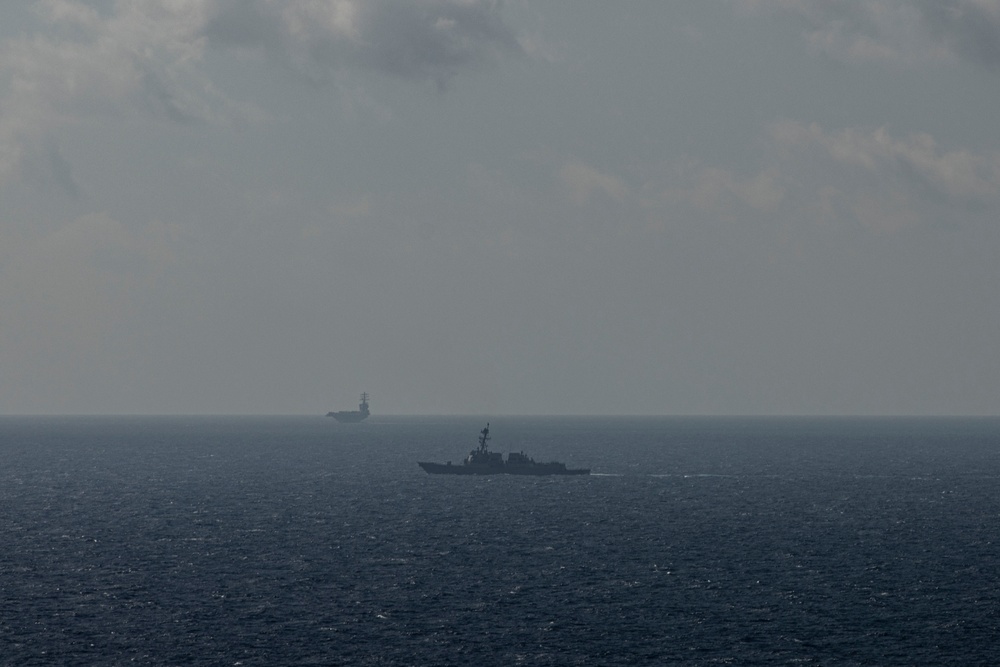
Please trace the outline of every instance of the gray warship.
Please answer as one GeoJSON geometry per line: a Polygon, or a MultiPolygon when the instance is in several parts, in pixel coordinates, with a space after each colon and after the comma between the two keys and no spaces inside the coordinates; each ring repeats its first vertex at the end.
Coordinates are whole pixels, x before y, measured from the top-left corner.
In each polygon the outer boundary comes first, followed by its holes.
{"type": "Polygon", "coordinates": [[[370,414],[368,404],[368,395],[366,392],[361,394],[359,409],[355,411],[348,411],[328,412],[326,416],[335,418],[338,422],[359,422],[367,418],[370,414]]]}
{"type": "Polygon", "coordinates": [[[551,475],[590,475],[590,469],[568,469],[565,464],[557,462],[540,463],[521,452],[510,452],[505,462],[501,453],[491,452],[488,447],[489,436],[489,422],[481,432],[478,445],[461,464],[453,465],[450,461],[445,464],[426,462],[418,462],[419,466],[429,474],[472,475],[487,475],[500,474],[544,476],[551,475]]]}

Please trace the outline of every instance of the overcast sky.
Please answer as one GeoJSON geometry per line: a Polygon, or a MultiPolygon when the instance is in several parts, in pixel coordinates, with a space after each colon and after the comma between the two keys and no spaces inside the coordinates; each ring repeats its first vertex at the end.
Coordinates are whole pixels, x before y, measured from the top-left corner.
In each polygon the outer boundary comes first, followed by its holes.
{"type": "Polygon", "coordinates": [[[50,0],[0,4],[0,414],[318,414],[351,407],[368,390],[374,414],[999,414],[1000,390],[1000,0],[699,0],[668,2],[414,0],[50,0]]]}

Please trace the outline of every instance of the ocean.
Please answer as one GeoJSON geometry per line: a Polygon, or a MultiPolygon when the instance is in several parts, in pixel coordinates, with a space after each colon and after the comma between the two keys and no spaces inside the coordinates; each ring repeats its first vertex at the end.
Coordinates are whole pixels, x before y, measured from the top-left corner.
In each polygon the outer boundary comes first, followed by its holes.
{"type": "Polygon", "coordinates": [[[794,418],[490,418],[493,448],[593,469],[588,477],[428,476],[416,461],[459,461],[473,448],[486,417],[375,417],[356,425],[317,417],[0,417],[0,665],[996,665],[1000,620],[1000,419],[794,418]]]}

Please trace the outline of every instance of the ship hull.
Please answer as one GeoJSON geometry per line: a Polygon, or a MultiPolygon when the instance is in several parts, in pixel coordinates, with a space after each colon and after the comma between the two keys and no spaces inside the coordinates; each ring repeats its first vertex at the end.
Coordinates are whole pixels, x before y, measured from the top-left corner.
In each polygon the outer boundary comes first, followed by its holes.
{"type": "Polygon", "coordinates": [[[590,475],[590,469],[570,469],[560,466],[551,466],[544,464],[538,464],[530,466],[483,466],[462,464],[458,465],[423,462],[418,462],[419,466],[429,474],[466,475],[496,475],[501,474],[531,476],[543,476],[590,475]]]}
{"type": "Polygon", "coordinates": [[[360,422],[368,417],[370,415],[357,411],[342,411],[340,412],[331,412],[326,415],[329,417],[333,417],[336,421],[346,423],[360,422]]]}

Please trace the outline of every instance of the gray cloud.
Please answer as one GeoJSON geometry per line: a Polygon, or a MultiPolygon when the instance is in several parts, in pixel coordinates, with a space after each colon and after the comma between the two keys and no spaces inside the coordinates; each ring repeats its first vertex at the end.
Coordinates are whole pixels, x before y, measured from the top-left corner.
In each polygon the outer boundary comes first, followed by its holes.
{"type": "MultiPolygon", "coordinates": [[[[0,180],[21,171],[23,159],[41,166],[44,161],[34,155],[45,153],[52,130],[90,118],[104,116],[123,118],[139,115],[179,122],[214,121],[228,114],[231,103],[217,92],[197,66],[202,53],[194,28],[203,23],[203,8],[196,4],[167,8],[156,2],[145,0],[119,6],[106,17],[89,7],[72,1],[40,3],[40,15],[52,31],[6,41],[0,52],[0,80],[8,83],[0,92],[0,149],[5,157],[0,158],[0,180]]],[[[53,178],[67,186],[73,183],[67,162],[49,159],[53,178]]]]}
{"type": "Polygon", "coordinates": [[[941,151],[931,135],[921,134],[901,139],[892,138],[883,128],[867,131],[848,129],[838,133],[828,133],[814,123],[807,126],[798,123],[784,122],[776,125],[773,130],[776,141],[780,144],[797,148],[818,147],[837,164],[859,169],[874,175],[891,175],[894,180],[908,183],[917,191],[924,192],[931,191],[956,203],[965,201],[996,202],[1000,197],[1000,156],[977,154],[969,150],[941,151]]]}
{"type": "Polygon", "coordinates": [[[924,22],[933,36],[948,45],[951,50],[994,71],[1000,71],[1000,3],[992,0],[933,0],[921,2],[924,22]]]}
{"type": "Polygon", "coordinates": [[[430,80],[443,87],[464,68],[490,63],[507,54],[522,54],[523,50],[513,32],[501,19],[501,3],[487,0],[420,0],[408,2],[334,2],[318,5],[307,3],[275,3],[267,0],[221,2],[205,27],[205,36],[215,45],[259,50],[311,79],[324,80],[343,68],[355,67],[373,70],[404,79],[430,80]]]}
{"type": "Polygon", "coordinates": [[[956,56],[984,65],[995,72],[1000,68],[1000,3],[996,0],[872,0],[862,3],[851,0],[740,0],[737,5],[749,11],[771,10],[796,14],[804,24],[806,41],[811,48],[837,59],[852,62],[881,61],[912,65],[924,61],[956,56]]]}
{"type": "Polygon", "coordinates": [[[876,0],[860,3],[849,0],[738,0],[737,6],[751,12],[778,11],[797,15],[804,26],[805,41],[811,49],[837,59],[852,62],[878,61],[897,62],[914,62],[938,55],[922,30],[920,13],[913,4],[904,0],[876,0]]]}
{"type": "Polygon", "coordinates": [[[24,178],[43,187],[55,186],[65,193],[75,198],[81,196],[80,188],[73,174],[71,166],[53,141],[48,141],[37,153],[29,153],[22,168],[24,178]]]}
{"type": "Polygon", "coordinates": [[[1000,204],[1000,154],[963,149],[945,150],[930,135],[923,133],[900,138],[891,136],[884,128],[869,130],[852,128],[831,132],[817,125],[785,121],[772,126],[772,139],[779,152],[778,165],[797,203],[812,209],[812,219],[855,220],[870,230],[885,233],[920,224],[991,219],[1000,204]]]}
{"type": "Polygon", "coordinates": [[[53,0],[39,4],[40,15],[52,32],[6,42],[0,55],[0,81],[9,83],[0,93],[0,181],[19,171],[26,152],[38,152],[37,140],[53,129],[84,116],[140,114],[183,124],[198,122],[217,124],[259,116],[255,107],[236,103],[221,92],[202,68],[206,43],[217,47],[254,50],[313,81],[325,81],[347,69],[373,70],[404,79],[434,81],[440,89],[464,69],[495,62],[504,55],[524,53],[518,41],[501,17],[501,3],[488,0],[414,0],[407,2],[340,0],[313,2],[306,0],[196,0],[175,4],[144,0],[118,4],[106,15],[74,0],[53,0]]]}
{"type": "Polygon", "coordinates": [[[724,167],[679,161],[663,188],[649,182],[642,187],[643,192],[659,192],[656,198],[645,203],[664,215],[681,205],[690,207],[691,215],[734,223],[754,221],[763,225],[775,220],[838,223],[859,223],[864,229],[881,234],[948,221],[990,221],[1000,207],[1000,153],[944,148],[926,132],[897,138],[884,128],[849,128],[832,131],[814,123],[783,121],[771,125],[767,156],[754,171],[744,172],[724,167]]]}

